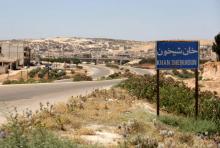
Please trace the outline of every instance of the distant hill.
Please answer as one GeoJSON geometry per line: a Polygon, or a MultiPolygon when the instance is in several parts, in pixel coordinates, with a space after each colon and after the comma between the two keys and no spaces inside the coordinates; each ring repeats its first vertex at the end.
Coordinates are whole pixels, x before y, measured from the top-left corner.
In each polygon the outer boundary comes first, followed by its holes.
{"type": "MultiPolygon", "coordinates": [[[[149,53],[149,56],[154,56],[155,42],[156,41],[149,41],[145,42],[141,41],[125,40],[112,39],[102,38],[89,38],[69,37],[56,37],[54,38],[36,39],[16,40],[12,40],[10,41],[17,42],[23,42],[32,48],[36,50],[43,49],[47,50],[48,49],[69,51],[70,52],[76,50],[82,51],[86,51],[96,49],[105,50],[113,52],[126,51],[143,51],[149,53]]],[[[212,40],[200,40],[200,45],[205,46],[210,46],[214,43],[213,42],[212,40]]],[[[6,41],[0,41],[0,43],[4,42],[6,41]]]]}

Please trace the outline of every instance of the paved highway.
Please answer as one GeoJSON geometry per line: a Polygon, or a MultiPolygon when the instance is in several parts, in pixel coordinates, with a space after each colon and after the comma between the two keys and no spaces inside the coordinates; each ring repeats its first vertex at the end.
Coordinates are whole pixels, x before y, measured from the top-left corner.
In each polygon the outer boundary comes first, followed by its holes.
{"type": "MultiPolygon", "coordinates": [[[[108,76],[109,75],[113,73],[114,73],[113,70],[103,65],[98,65],[86,64],[82,64],[83,67],[88,71],[88,75],[92,77],[94,81],[95,80],[96,80],[102,77],[108,76]]],[[[55,83],[66,82],[72,82],[72,79],[66,79],[62,80],[56,80],[55,83]]]]}
{"type": "MultiPolygon", "coordinates": [[[[61,82],[57,83],[35,84],[31,84],[9,85],[0,85],[0,124],[1,122],[1,118],[9,111],[14,107],[17,107],[20,112],[26,108],[29,108],[35,110],[39,108],[39,103],[41,102],[45,104],[46,102],[55,103],[60,102],[64,102],[72,96],[83,95],[90,93],[96,89],[102,89],[109,88],[121,82],[123,80],[108,80],[104,81],[81,82],[61,82]]],[[[88,71],[91,76],[95,79],[97,79],[103,76],[107,76],[113,72],[111,69],[106,67],[102,65],[83,65],[90,69],[88,71]]],[[[139,74],[153,74],[154,71],[144,69],[128,67],[132,72],[139,74]]]]}
{"type": "Polygon", "coordinates": [[[70,82],[54,83],[38,84],[34,84],[6,85],[1,85],[0,88],[0,124],[4,122],[5,120],[4,116],[8,114],[15,106],[19,112],[21,112],[27,108],[34,110],[40,109],[39,108],[39,104],[40,102],[44,104],[46,104],[46,102],[50,102],[52,104],[59,102],[65,102],[72,96],[85,95],[90,93],[96,89],[106,89],[111,87],[121,82],[123,80],[108,80],[104,81],[100,81],[82,82],[70,82]]]}
{"type": "Polygon", "coordinates": [[[155,74],[155,70],[151,69],[146,69],[138,68],[130,67],[130,70],[137,74],[142,75],[146,75],[144,74],[150,75],[154,75],[155,74]]]}
{"type": "Polygon", "coordinates": [[[89,64],[91,65],[85,64],[81,66],[86,67],[84,68],[88,69],[88,75],[90,75],[94,80],[95,78],[95,80],[105,76],[107,76],[113,73],[114,73],[112,69],[107,67],[103,65],[95,65],[89,64]]]}
{"type": "Polygon", "coordinates": [[[154,75],[156,73],[154,69],[148,69],[136,68],[128,66],[123,66],[121,67],[126,68],[130,70],[130,72],[138,75],[146,75],[144,74],[150,75],[154,75]]]}
{"type": "Polygon", "coordinates": [[[71,82],[55,83],[35,84],[28,84],[8,85],[1,85],[0,88],[0,101],[11,101],[15,100],[34,99],[46,99],[63,98],[79,94],[84,94],[95,89],[108,88],[114,85],[119,83],[121,80],[107,80],[105,81],[101,81],[81,82],[71,82]]]}

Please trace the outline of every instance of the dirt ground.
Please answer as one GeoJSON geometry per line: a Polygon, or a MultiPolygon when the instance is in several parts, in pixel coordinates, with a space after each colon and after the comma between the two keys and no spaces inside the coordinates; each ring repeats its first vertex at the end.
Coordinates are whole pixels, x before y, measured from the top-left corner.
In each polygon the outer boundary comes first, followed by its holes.
{"type": "Polygon", "coordinates": [[[1,74],[0,77],[0,82],[2,82],[8,79],[11,80],[17,80],[21,78],[23,78],[25,81],[27,78],[27,70],[19,70],[17,71],[10,71],[9,74],[1,74]]]}
{"type": "MultiPolygon", "coordinates": [[[[219,97],[220,95],[220,62],[207,62],[201,66],[200,75],[202,78],[203,79],[199,80],[199,85],[201,90],[204,91],[208,90],[209,91],[216,92],[219,97]]],[[[190,87],[194,87],[195,85],[195,80],[194,78],[192,79],[187,79],[183,81],[190,87]]]]}
{"type": "MultiPolygon", "coordinates": [[[[207,91],[216,92],[219,97],[220,97],[220,80],[199,80],[199,89],[202,91],[207,91]]],[[[196,87],[195,86],[195,80],[194,78],[192,79],[187,79],[183,81],[188,85],[186,86],[188,86],[192,88],[196,87]]]]}

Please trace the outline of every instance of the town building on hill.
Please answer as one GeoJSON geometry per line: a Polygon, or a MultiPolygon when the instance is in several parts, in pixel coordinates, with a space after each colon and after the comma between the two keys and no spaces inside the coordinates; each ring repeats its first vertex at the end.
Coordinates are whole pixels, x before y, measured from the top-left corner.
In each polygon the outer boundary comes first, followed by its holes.
{"type": "Polygon", "coordinates": [[[24,43],[18,42],[5,42],[0,44],[0,66],[3,67],[5,67],[2,69],[6,69],[4,68],[7,67],[11,69],[19,69],[21,67],[28,66],[30,65],[31,55],[31,49],[23,44],[24,43]]]}

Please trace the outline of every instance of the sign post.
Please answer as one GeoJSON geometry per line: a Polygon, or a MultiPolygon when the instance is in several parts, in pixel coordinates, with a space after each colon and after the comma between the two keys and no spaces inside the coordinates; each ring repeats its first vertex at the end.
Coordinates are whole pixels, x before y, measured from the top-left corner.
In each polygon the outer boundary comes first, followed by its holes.
{"type": "Polygon", "coordinates": [[[198,114],[198,105],[199,91],[199,83],[198,85],[199,78],[199,74],[198,69],[195,69],[195,117],[197,120],[198,114]]]}
{"type": "Polygon", "coordinates": [[[156,87],[157,93],[157,116],[159,116],[160,104],[160,98],[159,93],[160,89],[159,80],[159,74],[160,70],[181,69],[194,69],[195,71],[195,118],[197,118],[198,114],[198,100],[199,94],[198,81],[199,71],[198,73],[199,63],[199,42],[197,41],[157,41],[156,46],[156,56],[155,54],[156,59],[157,79],[157,89],[156,87]]]}
{"type": "Polygon", "coordinates": [[[159,82],[160,84],[159,78],[160,78],[159,74],[160,76],[159,69],[157,69],[157,79],[156,77],[157,81],[157,116],[159,116],[160,112],[159,113],[160,108],[159,110],[160,106],[160,94],[159,96],[160,89],[160,85],[159,82]]]}

